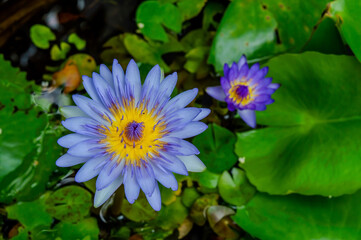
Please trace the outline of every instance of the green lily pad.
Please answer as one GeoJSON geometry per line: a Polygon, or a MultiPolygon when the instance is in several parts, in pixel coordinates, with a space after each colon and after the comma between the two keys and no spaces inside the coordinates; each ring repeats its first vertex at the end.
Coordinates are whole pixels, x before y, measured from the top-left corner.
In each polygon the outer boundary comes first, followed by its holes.
{"type": "Polygon", "coordinates": [[[19,68],[12,67],[10,61],[6,61],[1,53],[0,56],[0,111],[6,110],[9,112],[13,112],[15,107],[20,110],[29,109],[32,105],[31,98],[30,94],[35,91],[40,91],[40,88],[31,81],[27,81],[25,72],[21,72],[19,68]]]}
{"type": "Polygon", "coordinates": [[[354,1],[338,0],[332,2],[329,10],[329,14],[334,20],[343,38],[347,43],[350,47],[356,56],[359,61],[361,61],[361,49],[359,41],[361,37],[361,31],[360,27],[361,17],[361,1],[354,1]]]}
{"type": "Polygon", "coordinates": [[[317,51],[322,53],[331,54],[347,54],[347,49],[336,26],[334,22],[331,18],[325,17],[323,19],[317,27],[316,31],[314,32],[309,41],[303,48],[304,51],[317,51]]]}
{"type": "Polygon", "coordinates": [[[44,25],[38,24],[34,24],[30,29],[30,37],[35,46],[42,49],[48,49],[50,45],[50,43],[49,42],[56,39],[56,37],[54,33],[52,32],[50,28],[44,25]]]}
{"type": "Polygon", "coordinates": [[[209,51],[209,47],[205,46],[206,47],[198,47],[191,50],[185,56],[187,60],[184,66],[184,68],[190,72],[191,73],[196,73],[198,72],[200,67],[204,66],[207,67],[206,60],[208,56],[209,51]]]}
{"type": "Polygon", "coordinates": [[[76,186],[66,186],[54,192],[47,198],[46,202],[46,211],[52,216],[60,220],[69,222],[74,223],[78,222],[89,215],[92,204],[92,197],[90,193],[82,187],[76,186]]]}
{"type": "Polygon", "coordinates": [[[209,48],[210,40],[211,38],[209,33],[206,31],[202,29],[198,29],[191,31],[184,36],[180,41],[182,45],[183,45],[186,52],[190,52],[189,51],[198,47],[204,47],[208,46],[209,48]]]}
{"type": "Polygon", "coordinates": [[[161,197],[161,200],[164,205],[168,205],[172,203],[176,200],[176,196],[175,191],[174,191],[169,188],[164,187],[163,185],[159,185],[161,197]]]}
{"type": "Polygon", "coordinates": [[[226,171],[220,177],[218,185],[220,196],[228,203],[238,206],[244,205],[246,203],[252,198],[256,191],[256,189],[249,183],[243,170],[237,168],[233,168],[231,172],[233,177],[226,171]]]}
{"type": "Polygon", "coordinates": [[[201,11],[205,4],[207,0],[178,0],[177,2],[177,6],[180,11],[183,18],[183,21],[190,19],[198,15],[201,11]]]}
{"type": "Polygon", "coordinates": [[[188,211],[186,207],[182,204],[181,199],[182,198],[177,198],[176,201],[167,206],[162,207],[162,208],[159,212],[157,217],[155,220],[155,224],[165,230],[169,230],[177,228],[180,224],[184,221],[188,214],[188,211]]]}
{"type": "Polygon", "coordinates": [[[202,28],[206,30],[208,30],[211,25],[214,29],[217,29],[218,25],[218,22],[215,21],[214,18],[216,15],[224,12],[224,5],[218,2],[208,1],[204,9],[203,16],[203,24],[202,28]]]}
{"type": "Polygon", "coordinates": [[[293,240],[316,239],[361,239],[360,227],[361,223],[360,211],[361,191],[356,192],[358,193],[335,198],[329,198],[313,196],[302,196],[298,195],[280,196],[273,196],[259,192],[246,206],[238,207],[236,215],[232,217],[238,225],[253,236],[262,239],[293,240]]]}
{"type": "Polygon", "coordinates": [[[170,3],[161,3],[157,1],[147,1],[140,4],[136,12],[136,21],[139,28],[142,33],[147,37],[153,40],[158,40],[163,42],[167,42],[168,38],[166,32],[164,28],[165,27],[177,33],[181,32],[182,17],[181,13],[178,8],[174,5],[170,3]]]}
{"type": "MultiPolygon", "coordinates": [[[[10,201],[4,199],[4,195],[8,194],[9,187],[10,182],[18,176],[22,177],[29,169],[23,169],[26,171],[18,171],[17,168],[21,166],[25,158],[31,155],[37,149],[34,145],[38,137],[42,132],[46,125],[47,120],[44,114],[39,116],[39,111],[32,109],[31,96],[31,92],[38,89],[33,83],[26,80],[26,74],[21,72],[17,68],[13,68],[9,62],[4,60],[3,56],[0,54],[0,150],[1,154],[0,161],[0,185],[8,187],[0,189],[0,201],[10,201]],[[13,175],[5,181],[4,179],[9,173],[13,175]]],[[[26,186],[27,182],[18,181],[18,184],[26,186]]]]}
{"type": "Polygon", "coordinates": [[[127,59],[128,52],[124,44],[124,40],[125,36],[124,34],[120,34],[111,38],[107,41],[105,42],[103,46],[104,50],[101,52],[100,57],[104,63],[111,65],[112,64],[114,59],[118,60],[122,66],[126,67],[129,61],[128,57],[127,59]]]}
{"type": "Polygon", "coordinates": [[[182,203],[187,207],[191,207],[193,203],[194,203],[196,199],[200,197],[200,195],[196,189],[194,188],[185,188],[183,191],[182,199],[182,203]]]}
{"type": "Polygon", "coordinates": [[[238,61],[243,53],[250,59],[262,58],[286,51],[300,51],[302,47],[311,36],[313,27],[317,24],[321,17],[322,12],[326,9],[326,5],[330,0],[293,0],[280,2],[272,0],[252,1],[234,0],[229,5],[222,19],[213,42],[209,58],[209,62],[215,66],[216,71],[222,72],[224,63],[231,63],[234,61],[238,61]]]}
{"type": "Polygon", "coordinates": [[[59,237],[64,240],[66,239],[79,240],[95,240],[99,239],[99,229],[96,218],[87,218],[73,224],[66,222],[60,222],[60,223],[56,225],[54,229],[56,230],[59,237]]]}
{"type": "Polygon", "coordinates": [[[79,50],[83,50],[86,46],[86,41],[80,38],[76,33],[71,33],[73,34],[70,34],[68,38],[68,42],[74,44],[78,51],[79,50]]]}
{"type": "Polygon", "coordinates": [[[174,37],[169,37],[169,41],[164,44],[158,44],[154,42],[148,42],[142,39],[134,34],[125,34],[124,40],[124,44],[127,50],[134,58],[137,61],[154,65],[158,64],[162,68],[163,68],[165,72],[170,72],[170,67],[162,60],[162,55],[169,52],[178,52],[183,51],[183,47],[174,37]]]}
{"type": "Polygon", "coordinates": [[[34,201],[30,202],[19,202],[13,205],[9,206],[5,208],[9,219],[15,219],[19,221],[23,226],[29,230],[31,230],[39,226],[46,226],[50,227],[53,220],[51,216],[45,211],[45,201],[48,195],[43,195],[42,197],[34,201]]]}
{"type": "Polygon", "coordinates": [[[361,138],[359,133],[361,129],[361,94],[361,83],[361,65],[355,58],[350,56],[328,55],[312,52],[295,55],[291,54],[280,56],[269,61],[269,76],[282,85],[274,95],[275,103],[269,105],[267,110],[257,114],[257,122],[271,127],[236,134],[238,138],[235,151],[239,157],[245,157],[241,163],[241,167],[245,170],[250,181],[258,190],[274,194],[286,194],[294,192],[309,195],[337,196],[352,193],[361,188],[361,180],[359,176],[361,169],[359,162],[361,155],[361,138]]]}
{"type": "Polygon", "coordinates": [[[226,170],[230,169],[237,161],[238,159],[233,150],[236,139],[235,135],[227,129],[222,127],[215,124],[210,124],[207,130],[202,134],[195,137],[192,142],[198,148],[200,152],[199,157],[204,163],[209,171],[216,173],[221,173],[226,170]]]}
{"type": "Polygon", "coordinates": [[[28,230],[24,228],[21,227],[17,230],[19,231],[17,235],[10,239],[15,240],[26,240],[30,239],[28,237],[28,230]]]}
{"type": "MultiPolygon", "coordinates": [[[[21,201],[30,201],[35,199],[44,192],[50,176],[56,168],[55,161],[58,159],[62,152],[62,148],[57,144],[57,140],[61,135],[62,129],[49,124],[48,125],[34,142],[32,151],[23,159],[21,165],[3,179],[0,184],[5,187],[0,190],[0,201],[5,202],[9,202],[15,198],[21,201]]],[[[36,119],[36,121],[41,121],[45,119],[36,119]]],[[[14,124],[20,124],[16,120],[14,124]]]]}
{"type": "Polygon", "coordinates": [[[121,211],[124,216],[132,221],[136,222],[147,221],[151,220],[157,217],[158,213],[154,210],[152,208],[146,198],[143,192],[141,192],[140,195],[136,201],[132,204],[131,204],[125,199],[124,198],[121,207],[121,211]]]}
{"type": "MultiPolygon", "coordinates": [[[[8,107],[4,107],[6,108],[0,111],[0,127],[1,131],[0,136],[0,150],[1,154],[0,161],[0,181],[2,182],[2,186],[7,186],[7,190],[11,186],[3,185],[5,182],[9,183],[13,179],[4,179],[9,173],[15,173],[11,176],[16,176],[25,177],[21,175],[28,171],[20,166],[26,164],[29,168],[32,164],[37,166],[37,159],[30,157],[35,154],[36,148],[34,148],[34,140],[41,134],[41,130],[45,127],[46,118],[43,116],[37,119],[37,111],[32,110],[27,113],[20,111],[13,114],[6,112],[8,107]],[[19,126],[21,126],[21,131],[19,131],[19,126]],[[25,171],[19,171],[19,169],[23,169],[25,171]]],[[[4,192],[3,188],[0,192],[2,202],[4,194],[8,195],[8,192],[4,192]]],[[[24,182],[19,182],[20,184],[24,184],[24,182]]]]}
{"type": "Polygon", "coordinates": [[[64,59],[66,58],[66,54],[69,52],[71,48],[69,44],[65,42],[61,42],[60,45],[60,49],[58,45],[53,45],[50,51],[51,59],[55,61],[64,59]]]}
{"type": "Polygon", "coordinates": [[[196,173],[197,172],[191,172],[189,176],[190,176],[193,181],[197,181],[200,187],[201,188],[197,190],[199,190],[206,193],[215,192],[217,191],[217,187],[220,175],[220,174],[215,173],[211,172],[206,169],[205,171],[196,173]]]}

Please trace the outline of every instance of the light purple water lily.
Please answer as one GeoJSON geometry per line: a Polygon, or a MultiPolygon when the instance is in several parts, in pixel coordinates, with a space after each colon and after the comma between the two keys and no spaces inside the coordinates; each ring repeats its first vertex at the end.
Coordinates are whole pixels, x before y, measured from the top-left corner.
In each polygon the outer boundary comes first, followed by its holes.
{"type": "Polygon", "coordinates": [[[280,85],[276,83],[272,83],[272,78],[265,77],[268,71],[268,67],[260,68],[259,63],[255,63],[250,69],[248,66],[246,57],[243,54],[238,63],[234,62],[230,68],[226,63],[224,66],[224,77],[221,77],[221,86],[207,87],[206,92],[212,97],[220,101],[226,101],[229,111],[237,111],[246,124],[253,128],[256,128],[256,118],[255,111],[261,111],[266,110],[266,105],[273,103],[274,101],[271,96],[279,87],[280,85]]]}
{"type": "Polygon", "coordinates": [[[74,132],[59,139],[58,144],[68,149],[68,152],[59,158],[56,163],[58,167],[68,167],[84,163],[75,176],[76,182],[85,182],[97,176],[94,203],[95,207],[99,207],[123,184],[127,200],[132,204],[137,199],[141,188],[154,211],[159,211],[161,207],[161,199],[158,182],[168,188],[178,190],[178,183],[173,173],[188,175],[188,171],[199,172],[204,170],[205,166],[196,155],[200,153],[196,147],[183,139],[192,137],[201,133],[207,129],[207,125],[199,121],[208,115],[211,110],[203,108],[185,107],[196,97],[198,90],[194,89],[183,92],[172,99],[170,97],[177,80],[177,74],[173,73],[162,80],[161,69],[157,64],[148,74],[142,87],[139,70],[134,60],[130,61],[125,74],[118,61],[114,59],[112,72],[104,65],[100,65],[100,74],[93,73],[92,79],[83,75],[83,84],[91,99],[81,95],[73,95],[73,100],[77,106],[62,107],[62,112],[68,118],[61,123],[66,128],[74,132]]]}

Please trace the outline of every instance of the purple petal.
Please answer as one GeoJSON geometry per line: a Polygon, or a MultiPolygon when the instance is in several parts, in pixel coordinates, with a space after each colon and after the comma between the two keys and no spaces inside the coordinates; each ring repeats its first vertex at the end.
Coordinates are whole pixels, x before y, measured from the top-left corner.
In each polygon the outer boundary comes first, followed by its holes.
{"type": "Polygon", "coordinates": [[[185,165],[188,171],[193,172],[201,172],[205,170],[206,168],[206,167],[202,161],[196,156],[195,155],[191,155],[189,156],[178,156],[178,157],[185,165]]]}
{"type": "Polygon", "coordinates": [[[242,55],[242,56],[239,61],[237,65],[238,65],[238,69],[240,70],[242,66],[246,63],[247,63],[247,60],[245,55],[242,55]]]}
{"type": "Polygon", "coordinates": [[[226,76],[227,77],[229,73],[229,69],[230,71],[228,64],[226,63],[225,62],[223,70],[224,74],[224,76],[226,76]]]}
{"type": "Polygon", "coordinates": [[[224,103],[226,96],[222,87],[220,86],[215,86],[213,87],[207,87],[206,90],[207,94],[216,99],[219,101],[223,101],[224,103]]]}
{"type": "Polygon", "coordinates": [[[228,92],[231,87],[229,79],[225,77],[221,77],[220,81],[222,89],[223,89],[223,92],[228,92]]]}
{"type": "Polygon", "coordinates": [[[153,164],[152,166],[154,173],[155,178],[165,187],[167,188],[171,188],[174,192],[175,191],[178,189],[178,183],[176,179],[172,173],[165,169],[159,166],[156,165],[158,164],[153,164]]]}
{"type": "Polygon", "coordinates": [[[244,109],[253,110],[257,109],[256,108],[256,104],[254,103],[248,103],[250,104],[246,105],[244,109]]]}
{"type": "Polygon", "coordinates": [[[274,89],[278,89],[280,86],[280,84],[276,83],[272,83],[268,85],[268,88],[274,89]]]}
{"type": "Polygon", "coordinates": [[[272,81],[272,78],[264,78],[260,80],[257,85],[256,88],[257,89],[267,86],[267,88],[272,81]]]}
{"type": "Polygon", "coordinates": [[[245,63],[240,69],[239,71],[238,78],[246,77],[249,71],[249,68],[247,63],[245,63]]]}
{"type": "Polygon", "coordinates": [[[86,162],[89,158],[87,157],[76,157],[69,154],[64,154],[56,161],[56,165],[59,167],[69,167],[74,166],[78,164],[86,162]]]}
{"type": "Polygon", "coordinates": [[[182,139],[169,137],[166,137],[159,140],[164,141],[171,144],[171,151],[173,151],[178,155],[188,155],[199,154],[199,151],[194,145],[187,141],[182,139]]]}
{"type": "Polygon", "coordinates": [[[276,100],[272,99],[269,99],[269,100],[263,103],[263,104],[267,105],[271,104],[276,100]]]}
{"type": "Polygon", "coordinates": [[[58,139],[57,143],[61,146],[65,148],[69,148],[74,145],[79,143],[80,142],[91,139],[89,136],[82,135],[80,134],[73,133],[64,136],[58,139]]]}
{"type": "Polygon", "coordinates": [[[196,116],[197,117],[192,120],[195,121],[199,121],[203,119],[209,115],[211,111],[210,109],[206,108],[198,108],[202,111],[196,116]]]}
{"type": "Polygon", "coordinates": [[[258,95],[265,94],[271,95],[272,94],[277,90],[275,89],[270,88],[266,87],[261,88],[256,90],[255,91],[254,93],[258,95]]]}
{"type": "Polygon", "coordinates": [[[93,73],[93,80],[95,88],[101,101],[106,108],[110,109],[113,105],[117,103],[117,99],[115,93],[113,89],[108,83],[107,81],[102,78],[99,74],[95,73],[93,73]]]}
{"type": "Polygon", "coordinates": [[[100,148],[104,146],[102,145],[101,145],[96,141],[98,140],[91,139],[90,140],[86,140],[74,145],[70,148],[69,147],[68,153],[74,156],[81,157],[92,157],[102,151],[100,148]]]}
{"type": "Polygon", "coordinates": [[[263,111],[267,109],[265,108],[267,108],[265,104],[264,103],[262,104],[257,104],[255,110],[259,111],[263,111]]]}
{"type": "Polygon", "coordinates": [[[260,95],[255,98],[254,102],[257,103],[262,103],[267,101],[272,98],[270,97],[272,96],[265,94],[261,95],[260,95]]]}
{"type": "Polygon", "coordinates": [[[252,77],[252,82],[251,80],[250,84],[252,87],[255,83],[256,84],[266,76],[268,71],[268,67],[265,67],[261,69],[252,77]]]}
{"type": "Polygon", "coordinates": [[[169,97],[173,91],[175,86],[176,86],[177,78],[177,74],[175,71],[174,73],[169,75],[161,82],[159,90],[161,92],[167,97],[169,97]]]}
{"type": "Polygon", "coordinates": [[[259,63],[256,63],[252,65],[252,66],[249,70],[247,75],[247,79],[249,79],[253,77],[258,71],[260,66],[259,67],[259,63]]]}
{"type": "Polygon", "coordinates": [[[73,99],[77,106],[83,111],[90,117],[94,119],[103,125],[110,125],[110,122],[104,119],[105,116],[111,116],[111,113],[104,108],[101,104],[94,101],[86,97],[81,95],[75,94],[74,96],[73,94],[73,99]]]}
{"type": "Polygon", "coordinates": [[[113,160],[113,161],[108,163],[102,170],[99,174],[99,175],[96,182],[96,189],[99,190],[106,188],[108,186],[120,176],[124,168],[125,162],[125,160],[120,161],[120,163],[116,162],[118,161],[113,160]]]}
{"type": "Polygon", "coordinates": [[[69,130],[77,133],[89,136],[99,136],[99,134],[96,130],[92,131],[91,131],[86,127],[89,126],[90,126],[95,129],[97,128],[98,123],[92,119],[87,117],[72,117],[74,118],[69,118],[63,121],[62,120],[62,125],[69,130]]]}
{"type": "Polygon", "coordinates": [[[118,176],[114,181],[105,188],[101,190],[96,190],[94,198],[94,207],[96,208],[102,205],[106,200],[110,198],[110,197],[121,185],[123,181],[123,177],[122,176],[118,176]]]}
{"type": "Polygon", "coordinates": [[[153,169],[148,165],[142,165],[140,166],[136,166],[135,169],[136,178],[138,183],[140,187],[146,195],[150,195],[153,193],[156,182],[154,176],[153,169]]]}
{"type": "Polygon", "coordinates": [[[131,92],[131,96],[134,97],[136,104],[140,100],[141,92],[141,84],[139,68],[138,67],[134,60],[132,58],[129,63],[126,70],[125,79],[125,84],[128,85],[129,89],[131,92]]]}
{"type": "Polygon", "coordinates": [[[151,206],[155,211],[159,211],[161,208],[161,197],[158,185],[157,183],[155,186],[154,192],[149,196],[150,195],[146,195],[146,197],[148,201],[151,206]]]}
{"type": "Polygon", "coordinates": [[[106,80],[111,87],[114,88],[113,79],[112,73],[111,72],[108,68],[108,67],[103,64],[101,64],[100,67],[100,74],[102,78],[106,80]]]}
{"type": "Polygon", "coordinates": [[[160,65],[155,65],[150,71],[147,76],[144,82],[143,89],[144,93],[143,96],[147,96],[151,93],[158,92],[159,84],[160,86],[161,70],[159,66],[160,65]]]}
{"type": "Polygon", "coordinates": [[[79,170],[75,176],[75,181],[78,182],[84,182],[89,180],[93,178],[99,174],[102,169],[102,168],[106,163],[109,157],[107,156],[97,156],[99,157],[95,157],[87,161],[79,170]]]}
{"type": "Polygon", "coordinates": [[[228,79],[231,81],[237,78],[238,76],[238,67],[236,63],[234,61],[229,72],[228,79]]]}
{"type": "Polygon", "coordinates": [[[167,129],[177,129],[182,128],[187,124],[193,120],[201,111],[199,108],[191,107],[187,108],[184,108],[179,110],[172,114],[171,114],[170,118],[165,121],[168,122],[167,129]]]}
{"type": "Polygon", "coordinates": [[[83,85],[85,89],[91,98],[97,102],[101,103],[101,101],[97,93],[92,79],[89,77],[85,75],[82,76],[83,81],[83,85]]]}
{"type": "Polygon", "coordinates": [[[174,155],[169,154],[164,152],[161,153],[160,163],[163,167],[171,171],[172,172],[183,175],[188,175],[188,172],[186,167],[182,161],[177,157],[174,155]]]}
{"type": "Polygon", "coordinates": [[[244,121],[247,125],[253,128],[257,127],[256,126],[256,118],[255,111],[251,110],[239,110],[237,111],[239,115],[244,121]]]}
{"type": "Polygon", "coordinates": [[[168,136],[172,137],[185,138],[189,138],[197,135],[201,133],[207,129],[208,127],[205,123],[201,122],[191,122],[188,124],[183,128],[179,130],[169,133],[168,136]]]}
{"type": "Polygon", "coordinates": [[[227,108],[230,109],[228,110],[232,112],[233,111],[237,108],[236,107],[231,100],[227,99],[226,100],[227,104],[227,108]]]}
{"type": "Polygon", "coordinates": [[[125,195],[128,201],[128,202],[132,204],[138,198],[140,190],[140,187],[136,179],[136,178],[133,168],[132,170],[132,166],[128,165],[125,170],[124,181],[124,183],[125,195]]]}
{"type": "Polygon", "coordinates": [[[114,85],[116,96],[117,94],[118,99],[120,99],[124,93],[124,84],[125,86],[124,79],[124,72],[121,66],[116,59],[114,59],[112,68],[114,85]]]}
{"type": "Polygon", "coordinates": [[[198,90],[197,88],[193,88],[195,89],[188,90],[179,94],[168,102],[166,106],[164,107],[164,111],[168,111],[169,110],[174,111],[183,108],[193,101],[196,96],[198,92],[198,90]]]}

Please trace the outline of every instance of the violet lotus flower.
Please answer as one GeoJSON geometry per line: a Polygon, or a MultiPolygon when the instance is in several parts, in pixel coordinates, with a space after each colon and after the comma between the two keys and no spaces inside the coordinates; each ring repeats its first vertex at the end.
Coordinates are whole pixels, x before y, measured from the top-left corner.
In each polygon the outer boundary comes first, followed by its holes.
{"type": "Polygon", "coordinates": [[[194,89],[183,92],[171,99],[170,96],[176,84],[178,74],[172,73],[163,80],[160,67],[156,65],[148,74],[142,87],[138,66],[131,60],[124,75],[123,70],[118,61],[114,60],[112,72],[104,65],[100,65],[100,74],[93,73],[92,79],[83,75],[83,84],[90,98],[80,95],[72,95],[76,106],[63,107],[62,111],[68,118],[62,122],[64,127],[74,132],[59,139],[58,144],[68,149],[67,153],[60,157],[55,164],[60,167],[70,167],[78,164],[85,163],[75,175],[75,181],[80,182],[85,182],[97,176],[94,203],[95,207],[99,207],[123,184],[127,200],[132,204],[137,199],[141,189],[154,210],[160,211],[161,207],[161,199],[158,182],[168,188],[178,190],[178,183],[173,173],[188,175],[188,171],[199,172],[204,170],[205,166],[196,155],[200,153],[196,147],[184,139],[198,135],[207,129],[207,124],[198,121],[204,118],[210,113],[209,109],[191,107],[185,108],[197,96],[198,90],[194,89]]]}
{"type": "Polygon", "coordinates": [[[256,126],[256,118],[255,111],[261,111],[266,110],[266,105],[273,103],[274,101],[271,96],[279,87],[280,85],[276,83],[271,83],[273,78],[265,77],[268,71],[268,67],[260,68],[259,63],[255,63],[250,69],[248,66],[246,57],[243,54],[238,63],[234,62],[230,68],[226,63],[224,66],[224,77],[221,77],[221,86],[209,87],[205,91],[214,98],[220,101],[226,101],[229,111],[237,111],[239,115],[244,121],[248,125],[254,129],[256,126]]]}

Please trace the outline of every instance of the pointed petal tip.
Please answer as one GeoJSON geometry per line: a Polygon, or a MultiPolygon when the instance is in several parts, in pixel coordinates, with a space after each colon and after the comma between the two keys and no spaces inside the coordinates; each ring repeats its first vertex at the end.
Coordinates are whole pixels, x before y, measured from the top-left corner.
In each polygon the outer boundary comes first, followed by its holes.
{"type": "Polygon", "coordinates": [[[94,208],[97,208],[101,206],[102,204],[98,201],[96,201],[95,197],[93,202],[94,208]]]}
{"type": "Polygon", "coordinates": [[[160,191],[158,185],[159,184],[157,184],[153,192],[150,196],[146,195],[146,197],[151,207],[156,211],[160,211],[161,209],[161,204],[162,206],[161,199],[160,191]]]}
{"type": "Polygon", "coordinates": [[[219,101],[223,101],[224,102],[226,98],[226,96],[222,87],[223,86],[215,86],[211,87],[207,87],[205,90],[208,95],[214,98],[219,101]]]}
{"type": "Polygon", "coordinates": [[[256,118],[255,111],[253,110],[239,110],[237,111],[239,115],[246,124],[252,128],[256,128],[256,118]]]}
{"type": "Polygon", "coordinates": [[[138,66],[134,59],[131,59],[128,64],[127,68],[130,66],[134,67],[135,65],[138,69],[138,66]]]}
{"type": "Polygon", "coordinates": [[[119,178],[118,178],[105,188],[101,190],[96,190],[94,198],[94,207],[96,207],[96,208],[104,204],[114,193],[121,185],[123,181],[123,178],[121,177],[119,178]]]}
{"type": "Polygon", "coordinates": [[[55,163],[57,167],[63,167],[63,165],[61,163],[61,159],[60,162],[58,158],[55,163]]]}
{"type": "Polygon", "coordinates": [[[204,115],[203,115],[205,119],[211,112],[211,109],[206,108],[202,108],[202,111],[204,115]]]}
{"type": "Polygon", "coordinates": [[[83,81],[92,79],[90,77],[86,75],[83,75],[81,76],[83,81]]]}

